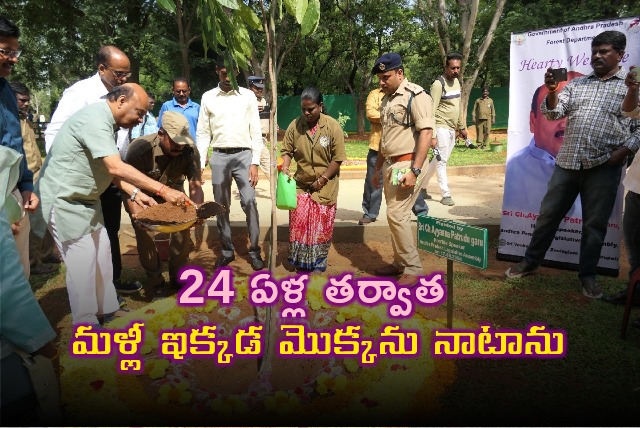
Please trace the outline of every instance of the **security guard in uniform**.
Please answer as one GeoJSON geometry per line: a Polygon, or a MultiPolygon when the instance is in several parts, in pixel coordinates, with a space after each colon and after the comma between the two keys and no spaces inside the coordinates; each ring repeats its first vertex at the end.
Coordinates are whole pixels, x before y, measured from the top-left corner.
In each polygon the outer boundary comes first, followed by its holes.
{"type": "Polygon", "coordinates": [[[489,91],[488,87],[484,87],[482,93],[482,97],[476,100],[472,112],[472,122],[474,122],[476,127],[477,145],[482,148],[489,142],[489,138],[492,124],[495,124],[496,114],[493,100],[489,96],[489,91]]]}
{"type": "Polygon", "coordinates": [[[381,56],[375,63],[371,73],[377,75],[381,89],[385,94],[381,106],[382,141],[372,180],[374,187],[378,188],[382,184],[387,206],[387,218],[391,233],[394,256],[393,263],[376,270],[376,276],[399,276],[397,284],[413,286],[424,272],[414,239],[416,234],[411,225],[411,209],[418,197],[425,174],[422,169],[432,142],[433,129],[435,125],[433,113],[433,99],[419,86],[405,79],[401,56],[396,53],[388,53],[381,56]],[[378,181],[382,170],[382,183],[378,181]]]}
{"type": "MultiPolygon", "coordinates": [[[[188,120],[178,112],[168,111],[163,114],[162,126],[157,133],[146,135],[134,140],[129,147],[126,158],[127,163],[152,178],[173,189],[184,192],[184,180],[189,179],[190,199],[197,204],[203,203],[204,197],[201,183],[200,157],[190,134],[188,120]]],[[[148,284],[156,287],[156,294],[160,296],[169,294],[181,286],[176,280],[178,272],[187,262],[191,244],[189,229],[172,233],[170,240],[169,275],[172,284],[167,286],[162,276],[162,264],[153,239],[136,221],[131,221],[135,232],[140,262],[149,277],[148,284]]],[[[143,209],[133,201],[137,190],[125,202],[127,210],[133,219],[143,209]]],[[[157,199],[159,203],[164,201],[157,199]]],[[[155,194],[150,196],[156,198],[155,194]]]]}

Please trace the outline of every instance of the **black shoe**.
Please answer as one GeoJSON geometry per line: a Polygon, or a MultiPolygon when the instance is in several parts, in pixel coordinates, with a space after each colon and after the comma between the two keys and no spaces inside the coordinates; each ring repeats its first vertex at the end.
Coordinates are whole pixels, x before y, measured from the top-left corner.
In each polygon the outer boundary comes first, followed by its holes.
{"type": "Polygon", "coordinates": [[[153,287],[154,298],[152,301],[163,298],[173,295],[181,289],[182,285],[172,281],[168,283],[165,281],[158,285],[153,287]]]}
{"type": "Polygon", "coordinates": [[[62,261],[62,259],[54,254],[42,259],[42,263],[47,263],[60,264],[62,261]]]}
{"type": "Polygon", "coordinates": [[[376,221],[376,220],[374,217],[373,219],[366,217],[363,216],[359,221],[358,224],[360,225],[364,225],[369,224],[376,221]]]}
{"type": "Polygon", "coordinates": [[[46,264],[40,263],[35,266],[30,268],[30,274],[35,275],[43,275],[50,274],[54,272],[57,272],[58,268],[58,266],[51,264],[46,264]]]}
{"type": "Polygon", "coordinates": [[[127,306],[127,302],[126,301],[122,296],[118,295],[117,294],[117,298],[120,308],[125,308],[127,306]]]}
{"type": "MultiPolygon", "coordinates": [[[[627,298],[627,290],[623,290],[616,293],[609,295],[603,296],[601,300],[605,301],[612,304],[621,305],[625,305],[627,298]]],[[[640,292],[636,289],[633,296],[632,301],[632,306],[636,307],[640,307],[640,292]]]]}
{"type": "Polygon", "coordinates": [[[218,269],[218,268],[226,266],[230,263],[235,260],[235,256],[234,255],[230,256],[225,256],[223,255],[219,257],[214,265],[214,269],[218,269]]]}
{"type": "Polygon", "coordinates": [[[251,260],[251,265],[254,271],[256,271],[260,270],[264,268],[264,262],[260,255],[260,254],[253,253],[249,253],[249,256],[251,260]]]}
{"type": "Polygon", "coordinates": [[[127,315],[130,311],[127,309],[122,308],[112,313],[111,313],[103,315],[97,315],[97,316],[99,323],[103,325],[108,323],[112,321],[116,318],[122,317],[127,315]]]}
{"type": "Polygon", "coordinates": [[[137,292],[141,290],[143,286],[139,281],[129,282],[123,282],[119,279],[113,281],[115,288],[118,293],[128,294],[137,292]]]}

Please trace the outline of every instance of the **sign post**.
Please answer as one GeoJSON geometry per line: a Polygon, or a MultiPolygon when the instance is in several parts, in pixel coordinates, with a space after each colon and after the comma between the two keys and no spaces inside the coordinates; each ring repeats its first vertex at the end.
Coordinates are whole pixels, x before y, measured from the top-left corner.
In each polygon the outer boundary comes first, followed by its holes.
{"type": "Polygon", "coordinates": [[[418,223],[417,234],[418,248],[441,257],[447,258],[447,327],[452,329],[453,307],[453,260],[482,269],[487,269],[487,249],[488,233],[486,228],[480,228],[449,220],[440,219],[423,215],[417,217],[418,223]]]}

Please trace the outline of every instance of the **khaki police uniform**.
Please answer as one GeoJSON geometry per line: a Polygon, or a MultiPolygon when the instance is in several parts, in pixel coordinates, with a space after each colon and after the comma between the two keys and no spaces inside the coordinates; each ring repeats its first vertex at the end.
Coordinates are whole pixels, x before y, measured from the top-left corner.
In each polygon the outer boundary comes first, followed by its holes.
{"type": "Polygon", "coordinates": [[[411,224],[411,209],[417,199],[425,174],[424,168],[413,188],[404,188],[393,184],[393,170],[411,168],[420,130],[435,128],[432,99],[421,87],[404,79],[394,94],[385,96],[381,105],[382,138],[379,151],[385,158],[383,169],[383,186],[387,209],[387,217],[391,233],[394,256],[394,266],[406,274],[420,275],[424,273],[415,242],[416,233],[411,224]],[[410,115],[406,110],[411,98],[410,115]]]}
{"type": "Polygon", "coordinates": [[[488,97],[486,98],[478,98],[475,102],[472,113],[476,128],[477,140],[477,145],[486,145],[489,141],[491,126],[495,121],[495,109],[493,100],[488,97]]]}
{"type": "MultiPolygon", "coordinates": [[[[126,162],[149,177],[160,182],[173,189],[184,192],[184,181],[189,180],[201,180],[200,159],[197,149],[190,145],[185,146],[180,155],[175,157],[163,154],[157,132],[137,138],[130,144],[126,158],[126,162]]],[[[149,285],[155,286],[163,283],[162,272],[162,264],[154,241],[148,232],[139,227],[136,222],[132,220],[132,224],[136,237],[139,259],[149,278],[149,285]]],[[[172,281],[176,280],[179,269],[185,266],[188,260],[191,242],[189,229],[172,233],[170,239],[169,274],[172,281]]],[[[151,193],[144,192],[160,203],[165,201],[151,193]]]]}
{"type": "MultiPolygon", "coordinates": [[[[31,123],[21,112],[20,115],[20,122],[23,140],[23,144],[28,167],[33,172],[34,183],[38,176],[43,164],[42,157],[40,150],[36,142],[36,136],[31,123]]],[[[30,268],[36,267],[42,260],[54,257],[54,248],[55,244],[53,238],[47,229],[44,238],[41,238],[31,230],[27,235],[28,237],[28,257],[30,268]]],[[[21,220],[22,223],[28,220],[28,215],[21,220]]],[[[25,234],[19,238],[16,234],[16,239],[25,239],[25,234]]],[[[20,245],[19,250],[23,250],[20,245]]]]}

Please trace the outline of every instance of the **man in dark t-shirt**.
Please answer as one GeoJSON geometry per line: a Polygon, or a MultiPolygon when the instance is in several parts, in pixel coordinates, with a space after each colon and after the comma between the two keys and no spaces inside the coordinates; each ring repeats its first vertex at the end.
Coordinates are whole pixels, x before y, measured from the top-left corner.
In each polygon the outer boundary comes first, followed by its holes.
{"type": "MultiPolygon", "coordinates": [[[[197,204],[202,203],[204,198],[201,182],[200,157],[189,132],[189,123],[183,115],[169,111],[163,115],[162,127],[155,133],[137,138],[131,143],[127,153],[126,162],[148,176],[175,190],[184,191],[184,181],[188,180],[190,198],[197,204]]],[[[191,244],[189,229],[172,233],[170,239],[169,272],[170,284],[166,284],[162,275],[162,263],[154,241],[147,230],[135,221],[135,216],[143,209],[129,198],[125,202],[126,208],[132,218],[132,223],[136,238],[140,262],[149,277],[148,284],[154,287],[157,295],[167,295],[181,287],[177,281],[177,273],[187,262],[191,244]]]]}

